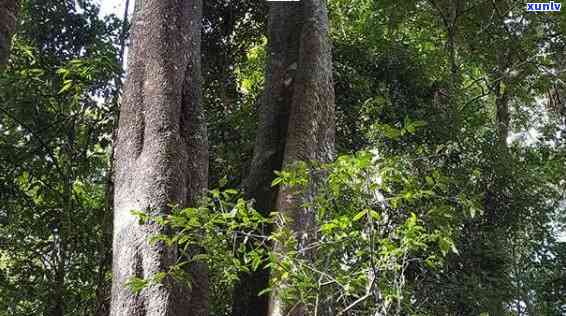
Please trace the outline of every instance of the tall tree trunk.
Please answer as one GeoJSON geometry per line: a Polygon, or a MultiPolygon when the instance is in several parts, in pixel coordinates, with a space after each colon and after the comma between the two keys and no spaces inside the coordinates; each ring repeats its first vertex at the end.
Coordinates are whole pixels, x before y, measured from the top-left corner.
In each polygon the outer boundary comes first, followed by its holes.
{"type": "Polygon", "coordinates": [[[449,121],[452,125],[450,128],[450,136],[452,140],[457,139],[457,133],[460,129],[461,121],[460,114],[458,108],[458,97],[460,86],[460,78],[458,60],[458,47],[457,43],[458,29],[458,20],[460,13],[460,0],[450,0],[448,3],[448,10],[446,14],[446,18],[445,25],[447,33],[447,42],[446,42],[449,66],[450,70],[450,82],[448,83],[449,107],[449,121]]]}
{"type": "MultiPolygon", "coordinates": [[[[297,161],[313,161],[328,162],[332,160],[334,155],[335,125],[335,108],[334,90],[332,80],[332,64],[331,47],[329,39],[329,25],[326,1],[322,0],[304,0],[300,3],[302,20],[299,43],[299,59],[289,118],[289,123],[283,161],[283,168],[292,167],[297,161]]],[[[294,188],[283,186],[278,193],[276,205],[276,210],[291,220],[290,227],[298,241],[298,251],[308,258],[311,254],[307,253],[302,249],[315,239],[316,233],[313,210],[304,206],[306,202],[311,202],[316,190],[317,179],[313,179],[313,184],[301,192],[294,188]]],[[[281,316],[285,315],[300,316],[306,315],[307,311],[302,304],[295,304],[291,307],[282,300],[281,290],[286,286],[282,284],[273,284],[269,305],[268,316],[281,316]]],[[[275,244],[275,252],[284,257],[286,250],[280,245],[275,244]]],[[[284,10],[287,4],[273,4],[271,10],[284,10]]]]}
{"type": "MultiPolygon", "coordinates": [[[[505,193],[508,181],[508,176],[507,167],[509,154],[508,147],[506,142],[509,130],[508,96],[506,92],[501,91],[499,82],[496,86],[496,128],[497,134],[495,160],[495,173],[491,181],[485,194],[485,208],[487,219],[486,226],[480,228],[487,237],[485,247],[494,259],[487,269],[483,271],[486,275],[501,276],[507,273],[506,263],[508,260],[508,255],[506,250],[509,245],[506,236],[506,226],[509,222],[510,211],[508,206],[509,198],[505,193]]],[[[501,278],[494,277],[497,283],[489,286],[500,291],[489,297],[490,303],[486,308],[490,311],[490,315],[504,315],[506,311],[506,299],[501,293],[505,287],[505,281],[501,281],[501,278]]]]}
{"type": "MultiPolygon", "coordinates": [[[[208,189],[208,181],[209,159],[207,131],[205,113],[203,106],[202,98],[201,25],[203,5],[202,0],[193,0],[193,5],[191,6],[192,14],[187,32],[189,36],[189,57],[183,89],[181,121],[181,136],[187,151],[183,165],[187,168],[185,177],[186,181],[186,203],[190,206],[196,205],[208,189]]],[[[187,315],[194,316],[208,316],[208,269],[206,263],[192,263],[188,268],[192,281],[190,298],[189,302],[191,312],[187,315]]],[[[198,248],[193,251],[200,251],[198,248]]]]}
{"type": "MultiPolygon", "coordinates": [[[[258,130],[255,143],[254,154],[249,174],[242,184],[243,191],[247,198],[255,200],[255,208],[267,216],[275,207],[278,189],[271,186],[275,176],[274,171],[282,169],[290,109],[296,82],[296,75],[299,59],[299,42],[302,23],[302,5],[298,3],[289,3],[285,4],[271,4],[268,22],[269,38],[265,89],[259,101],[258,130]]],[[[265,269],[255,272],[241,274],[239,283],[235,286],[232,311],[233,316],[249,316],[266,315],[268,310],[268,296],[258,296],[258,293],[269,286],[269,271],[265,269]]]]}
{"type": "Polygon", "coordinates": [[[58,260],[56,269],[54,273],[55,280],[51,295],[48,310],[48,316],[64,316],[65,308],[65,268],[66,270],[65,261],[65,245],[62,240],[60,240],[58,246],[60,248],[57,255],[57,260],[58,260]]]}
{"type": "Polygon", "coordinates": [[[509,109],[509,94],[508,89],[504,87],[504,83],[498,81],[495,86],[496,106],[496,126],[497,138],[498,150],[503,154],[508,151],[507,140],[509,133],[510,118],[509,109]]]}
{"type": "MultiPolygon", "coordinates": [[[[115,146],[117,134],[117,125],[118,119],[117,110],[119,107],[119,99],[122,92],[123,83],[122,79],[123,75],[121,71],[114,80],[115,88],[112,99],[114,122],[112,130],[112,147],[110,160],[107,177],[105,195],[105,204],[100,216],[102,225],[102,237],[99,242],[98,259],[98,265],[96,291],[96,297],[95,316],[107,316],[110,311],[110,305],[111,287],[106,277],[111,268],[112,251],[111,247],[112,241],[112,225],[114,186],[114,168],[115,146]]],[[[122,24],[120,33],[118,62],[120,66],[120,69],[124,69],[124,60],[126,48],[126,41],[129,29],[129,23],[128,19],[130,6],[130,0],[126,0],[125,3],[122,24]]]]}
{"type": "Polygon", "coordinates": [[[111,315],[149,315],[153,316],[170,315],[206,315],[206,270],[201,266],[191,267],[193,286],[190,288],[171,278],[166,278],[162,284],[150,286],[135,294],[126,285],[132,277],[147,278],[156,273],[165,271],[176,262],[178,255],[177,248],[167,247],[162,243],[150,244],[148,239],[153,235],[165,232],[157,223],[139,224],[136,217],[131,214],[131,210],[139,210],[151,215],[161,215],[169,213],[171,204],[186,206],[195,201],[206,188],[206,177],[208,168],[206,130],[201,105],[200,35],[202,11],[202,0],[137,0],[136,13],[133,23],[132,42],[129,58],[128,73],[120,115],[115,151],[114,229],[113,236],[113,275],[111,315]]]}
{"type": "Polygon", "coordinates": [[[10,53],[10,49],[12,37],[16,29],[17,21],[17,17],[19,9],[20,0],[0,0],[0,70],[4,67],[7,62],[10,53]]]}
{"type": "MultiPolygon", "coordinates": [[[[505,58],[506,54],[498,54],[497,58],[498,64],[498,70],[495,75],[497,82],[494,87],[496,114],[495,122],[496,138],[494,169],[494,173],[485,195],[485,207],[487,218],[487,225],[482,228],[487,237],[487,245],[489,253],[496,259],[484,273],[499,276],[508,274],[507,263],[511,258],[506,250],[513,246],[508,243],[507,227],[511,222],[511,211],[509,207],[509,198],[506,193],[510,176],[508,168],[510,156],[507,140],[509,133],[510,124],[509,103],[510,95],[508,84],[504,79],[504,71],[507,67],[509,57],[505,58]]],[[[496,295],[489,296],[490,304],[486,307],[492,315],[505,315],[507,297],[503,294],[507,284],[499,277],[494,277],[497,283],[491,285],[492,288],[497,290],[496,295]]]]}

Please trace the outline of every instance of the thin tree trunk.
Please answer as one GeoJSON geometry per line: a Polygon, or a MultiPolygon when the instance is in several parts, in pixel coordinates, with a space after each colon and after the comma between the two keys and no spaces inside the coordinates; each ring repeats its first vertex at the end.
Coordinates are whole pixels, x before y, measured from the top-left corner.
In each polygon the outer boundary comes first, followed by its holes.
{"type": "Polygon", "coordinates": [[[450,81],[448,85],[449,103],[449,114],[450,116],[449,121],[453,124],[450,129],[451,133],[451,139],[457,139],[457,133],[460,129],[461,122],[460,115],[458,108],[458,101],[457,96],[459,92],[460,84],[460,79],[458,61],[458,48],[457,44],[458,28],[458,20],[460,12],[460,0],[449,0],[446,25],[447,35],[447,47],[448,59],[450,70],[450,81]]]}
{"type": "MultiPolygon", "coordinates": [[[[112,252],[111,246],[112,242],[112,220],[114,200],[113,201],[114,189],[114,168],[115,146],[117,134],[117,123],[119,118],[116,110],[112,110],[115,118],[112,130],[112,148],[108,170],[105,194],[105,205],[101,213],[102,233],[103,237],[99,244],[99,258],[96,291],[96,297],[95,316],[107,316],[110,311],[110,284],[106,279],[106,275],[111,266],[112,252]]],[[[129,25],[128,17],[130,5],[130,0],[126,0],[125,5],[120,36],[118,61],[120,69],[124,69],[124,59],[126,47],[126,41],[128,33],[129,25]]],[[[123,82],[122,77],[123,75],[121,71],[115,78],[115,89],[112,98],[112,106],[117,110],[119,106],[119,98],[122,92],[123,82]]]]}
{"type": "MultiPolygon", "coordinates": [[[[110,300],[111,290],[110,283],[107,279],[106,276],[111,267],[112,257],[112,251],[111,247],[112,241],[112,215],[114,187],[113,179],[113,164],[111,159],[105,195],[106,195],[105,205],[101,215],[102,239],[99,243],[98,258],[98,267],[96,283],[96,297],[95,316],[107,316],[110,311],[110,300]]],[[[114,155],[112,150],[112,159],[114,155]]]]}
{"type": "MultiPolygon", "coordinates": [[[[335,126],[334,91],[332,80],[332,65],[331,46],[329,40],[329,25],[326,1],[322,0],[303,0],[301,4],[302,8],[302,24],[299,43],[299,59],[289,118],[289,124],[283,162],[283,167],[288,168],[300,161],[311,161],[328,162],[332,160],[334,155],[335,126]]],[[[285,186],[281,188],[278,194],[276,206],[277,211],[291,220],[290,229],[294,232],[298,242],[298,251],[308,258],[312,255],[302,250],[317,237],[313,210],[303,205],[307,202],[311,202],[316,190],[317,179],[313,179],[313,183],[304,191],[300,192],[296,189],[285,186]]],[[[290,306],[282,299],[281,290],[285,288],[285,284],[273,284],[269,305],[269,316],[305,316],[308,310],[301,303],[290,306]]],[[[280,256],[284,256],[286,251],[281,245],[276,244],[274,250],[280,256]]],[[[279,6],[274,4],[272,10],[279,6]]]]}
{"type": "MultiPolygon", "coordinates": [[[[125,3],[121,29],[120,33],[119,44],[120,49],[119,50],[118,63],[123,67],[126,47],[126,41],[128,33],[129,27],[129,22],[128,18],[130,5],[130,0],[126,0],[125,3]]],[[[117,85],[117,91],[120,91],[122,80],[121,76],[116,79],[118,80],[117,85]]]]}
{"type": "MultiPolygon", "coordinates": [[[[509,176],[506,167],[509,160],[509,148],[507,144],[507,140],[509,133],[510,124],[509,105],[509,92],[507,88],[503,86],[503,84],[500,80],[496,85],[496,108],[497,154],[499,167],[497,168],[494,188],[496,192],[491,192],[487,193],[496,197],[494,202],[488,205],[487,210],[491,217],[491,224],[495,230],[495,235],[492,239],[496,241],[496,250],[504,256],[507,256],[505,249],[509,247],[507,238],[502,238],[503,235],[499,222],[508,223],[510,212],[508,205],[509,201],[505,193],[508,184],[509,176]]],[[[506,303],[504,299],[496,298],[494,306],[494,315],[504,315],[506,311],[506,303]]],[[[504,265],[500,269],[505,270],[504,265]]]]}
{"type": "Polygon", "coordinates": [[[17,18],[20,4],[20,0],[0,0],[0,70],[4,67],[7,62],[9,57],[12,37],[15,32],[17,23],[17,18]]]}
{"type": "MultiPolygon", "coordinates": [[[[449,2],[448,17],[448,25],[446,25],[447,31],[447,45],[450,68],[451,84],[456,85],[459,80],[459,74],[458,57],[456,44],[457,28],[457,22],[460,12],[460,0],[452,0],[449,2]]],[[[452,90],[456,90],[457,87],[454,86],[452,90]]]]}
{"type": "MultiPolygon", "coordinates": [[[[509,172],[508,174],[509,151],[507,140],[509,133],[510,124],[509,105],[510,94],[503,75],[508,61],[505,57],[508,54],[499,54],[496,58],[498,62],[498,70],[495,75],[497,82],[494,88],[496,112],[496,117],[495,121],[496,129],[495,164],[494,174],[486,193],[485,202],[485,208],[488,222],[486,227],[483,228],[488,237],[490,247],[489,251],[502,259],[496,264],[492,264],[488,273],[503,275],[507,273],[506,262],[509,260],[507,252],[508,247],[513,246],[508,244],[508,240],[504,237],[506,228],[504,225],[510,222],[509,198],[505,193],[508,182],[509,172]]],[[[486,308],[490,309],[490,314],[499,315],[504,315],[506,312],[506,297],[500,294],[490,297],[491,304],[486,308]]],[[[498,279],[498,283],[491,286],[496,289],[501,290],[505,289],[505,282],[498,279]]]]}
{"type": "Polygon", "coordinates": [[[55,282],[54,287],[52,290],[52,296],[50,302],[48,316],[64,316],[65,306],[65,249],[64,251],[65,245],[61,240],[58,245],[59,249],[57,267],[55,273],[55,282]]]}
{"type": "Polygon", "coordinates": [[[201,288],[206,285],[206,271],[200,266],[192,267],[193,277],[192,289],[171,278],[166,278],[162,284],[149,286],[136,295],[125,285],[132,277],[147,278],[158,272],[164,272],[178,260],[178,250],[160,243],[150,244],[148,239],[155,234],[166,233],[163,228],[154,223],[140,225],[136,217],[131,214],[131,210],[139,210],[151,215],[163,215],[169,213],[171,204],[186,206],[193,202],[206,188],[206,177],[207,171],[206,132],[200,101],[200,34],[202,10],[202,0],[137,0],[136,13],[133,25],[131,50],[129,56],[128,74],[120,115],[118,132],[115,148],[115,179],[113,253],[113,275],[111,315],[149,315],[153,316],[176,315],[206,315],[206,296],[201,288]]]}
{"type": "Polygon", "coordinates": [[[509,133],[510,122],[509,105],[509,94],[506,88],[503,87],[503,83],[500,81],[498,81],[495,87],[496,103],[496,126],[497,136],[498,150],[503,154],[508,151],[507,140],[509,133]]]}

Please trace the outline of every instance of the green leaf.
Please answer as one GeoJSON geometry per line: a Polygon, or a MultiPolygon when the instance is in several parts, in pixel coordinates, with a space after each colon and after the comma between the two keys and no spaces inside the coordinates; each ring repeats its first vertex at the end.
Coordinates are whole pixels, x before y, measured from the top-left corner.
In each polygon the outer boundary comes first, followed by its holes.
{"type": "Polygon", "coordinates": [[[353,217],[353,221],[356,222],[362,219],[368,212],[368,211],[369,210],[365,209],[359,212],[353,217]]]}
{"type": "Polygon", "coordinates": [[[380,214],[377,212],[373,210],[370,210],[370,216],[375,220],[379,220],[377,221],[381,220],[381,214],[380,214]]]}
{"type": "Polygon", "coordinates": [[[63,86],[58,93],[61,94],[65,94],[63,93],[70,91],[73,86],[73,81],[71,80],[66,80],[63,82],[63,86]]]}
{"type": "Polygon", "coordinates": [[[138,294],[149,285],[150,280],[145,280],[141,278],[137,277],[131,277],[126,283],[126,287],[128,287],[134,294],[138,294]]]}
{"type": "Polygon", "coordinates": [[[258,294],[258,296],[262,296],[264,295],[272,292],[272,288],[268,288],[261,290],[258,294]]]}

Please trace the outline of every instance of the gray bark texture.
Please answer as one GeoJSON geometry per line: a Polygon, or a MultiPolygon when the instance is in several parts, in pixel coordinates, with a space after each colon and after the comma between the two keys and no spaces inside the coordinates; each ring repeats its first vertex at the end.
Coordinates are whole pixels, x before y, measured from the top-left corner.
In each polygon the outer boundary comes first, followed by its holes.
{"type": "MultiPolygon", "coordinates": [[[[244,181],[242,187],[246,198],[254,200],[256,209],[266,215],[275,209],[278,189],[271,186],[275,176],[274,171],[282,169],[288,127],[289,113],[292,101],[299,58],[299,42],[303,21],[303,9],[301,4],[289,3],[285,4],[272,4],[268,21],[269,27],[269,37],[265,89],[259,101],[258,128],[252,162],[249,175],[244,181]]],[[[255,272],[241,274],[239,283],[235,286],[233,301],[232,316],[250,316],[267,315],[268,309],[268,299],[266,295],[258,296],[258,293],[269,286],[269,270],[263,270],[255,272]]]]}
{"type": "MultiPolygon", "coordinates": [[[[288,127],[283,160],[283,168],[289,168],[299,161],[308,161],[329,162],[334,158],[335,126],[335,100],[332,76],[332,61],[331,46],[329,38],[329,25],[326,1],[322,0],[302,0],[298,6],[296,14],[301,17],[301,28],[299,33],[298,50],[298,59],[291,102],[288,127]]],[[[298,241],[299,253],[307,245],[316,239],[317,229],[314,224],[314,211],[303,206],[306,202],[310,202],[315,194],[317,182],[315,178],[314,183],[304,191],[300,192],[294,188],[282,186],[278,193],[276,203],[276,210],[291,220],[291,228],[294,232],[298,241]]],[[[281,316],[285,315],[298,316],[306,315],[307,311],[303,305],[297,304],[290,306],[283,301],[280,289],[286,285],[280,284],[272,284],[273,291],[270,298],[268,316],[281,316]]],[[[271,8],[271,15],[276,15],[287,9],[288,4],[273,4],[271,8]]],[[[285,249],[275,244],[275,251],[284,256],[285,249]]],[[[303,253],[307,258],[313,254],[303,253]]]]}
{"type": "Polygon", "coordinates": [[[0,70],[4,67],[7,62],[9,57],[12,37],[15,32],[17,24],[17,18],[20,4],[20,0],[0,0],[0,70]]]}
{"type": "Polygon", "coordinates": [[[179,315],[200,316],[207,315],[207,272],[205,266],[195,265],[190,267],[192,284],[190,288],[175,280],[167,277],[161,285],[153,285],[135,294],[125,285],[132,277],[147,278],[159,272],[165,272],[179,257],[178,249],[159,243],[149,243],[149,237],[165,232],[158,224],[140,224],[130,211],[139,210],[151,215],[163,215],[169,212],[172,204],[187,206],[194,204],[207,187],[208,160],[206,128],[203,110],[201,106],[201,75],[200,56],[202,0],[137,0],[133,26],[127,75],[115,147],[115,168],[113,254],[113,278],[110,316],[175,316],[179,315]]]}

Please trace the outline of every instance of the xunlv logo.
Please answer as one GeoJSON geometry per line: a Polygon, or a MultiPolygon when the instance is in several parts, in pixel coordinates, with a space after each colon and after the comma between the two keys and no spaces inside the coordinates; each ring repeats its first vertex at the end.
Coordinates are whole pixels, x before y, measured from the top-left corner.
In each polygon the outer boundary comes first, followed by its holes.
{"type": "Polygon", "coordinates": [[[559,12],[561,9],[561,4],[559,3],[555,3],[552,1],[548,3],[527,3],[527,11],[536,12],[559,12]]]}

